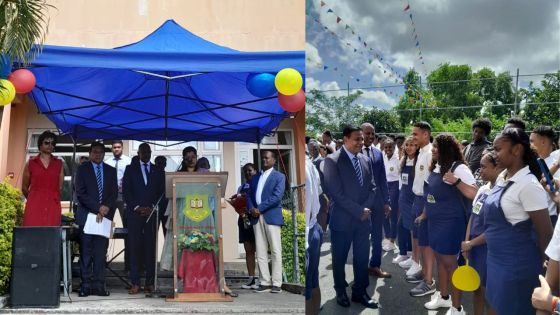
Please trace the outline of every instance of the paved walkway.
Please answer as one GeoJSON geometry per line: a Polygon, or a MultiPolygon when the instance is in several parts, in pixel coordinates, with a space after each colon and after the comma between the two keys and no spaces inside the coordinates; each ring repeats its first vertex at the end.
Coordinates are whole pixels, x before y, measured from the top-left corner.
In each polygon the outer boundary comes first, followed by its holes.
{"type": "MultiPolygon", "coordinates": [[[[430,300],[430,296],[420,297],[415,298],[410,296],[408,291],[415,286],[406,282],[404,278],[405,270],[390,262],[397,254],[384,252],[382,260],[382,268],[392,274],[392,278],[386,279],[379,279],[370,276],[370,285],[367,292],[380,303],[381,307],[377,310],[367,309],[356,303],[351,303],[351,308],[344,308],[339,306],[336,302],[336,294],[333,288],[334,284],[332,275],[331,246],[329,238],[326,234],[325,240],[321,249],[320,271],[319,269],[320,284],[322,296],[322,310],[320,314],[324,315],[329,314],[337,315],[342,314],[370,314],[393,315],[405,314],[408,315],[415,314],[444,315],[447,309],[440,309],[439,312],[433,311],[429,311],[422,305],[430,300]]],[[[347,292],[350,298],[353,277],[352,258],[350,253],[345,269],[346,273],[346,278],[350,285],[347,292]]],[[[468,314],[472,314],[472,293],[468,293],[463,295],[463,305],[468,314]]]]}

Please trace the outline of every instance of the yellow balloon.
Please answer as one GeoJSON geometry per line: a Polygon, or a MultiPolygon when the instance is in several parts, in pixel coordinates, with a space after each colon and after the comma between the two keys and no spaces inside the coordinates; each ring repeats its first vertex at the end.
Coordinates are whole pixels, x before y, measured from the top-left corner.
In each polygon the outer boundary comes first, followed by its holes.
{"type": "Polygon", "coordinates": [[[461,291],[470,292],[474,291],[479,288],[480,284],[480,278],[476,270],[468,265],[468,261],[467,264],[463,266],[458,267],[454,272],[452,276],[452,282],[455,287],[461,291]]]}
{"type": "Polygon", "coordinates": [[[0,106],[4,106],[12,102],[15,97],[16,93],[15,87],[14,86],[9,80],[1,79],[0,80],[0,106]]]}
{"type": "Polygon", "coordinates": [[[278,72],[275,78],[275,86],[279,93],[288,96],[294,95],[299,92],[303,84],[303,80],[301,74],[296,70],[292,68],[285,68],[278,72]]]}

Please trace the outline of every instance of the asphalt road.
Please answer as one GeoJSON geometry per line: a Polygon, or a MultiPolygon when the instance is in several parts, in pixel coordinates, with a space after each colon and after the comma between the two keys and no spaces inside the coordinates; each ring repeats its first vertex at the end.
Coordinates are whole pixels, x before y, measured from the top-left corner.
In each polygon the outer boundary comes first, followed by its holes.
{"type": "MultiPolygon", "coordinates": [[[[367,309],[356,303],[351,303],[351,308],[343,308],[336,303],[336,295],[333,286],[334,284],[332,274],[331,253],[330,249],[331,245],[328,235],[326,234],[321,250],[321,257],[319,269],[320,285],[322,297],[322,309],[320,314],[324,315],[331,314],[380,314],[384,315],[415,314],[444,315],[448,309],[440,309],[437,311],[429,311],[424,308],[424,303],[430,300],[430,295],[423,297],[410,297],[409,290],[415,286],[406,282],[404,278],[406,272],[397,265],[390,262],[397,254],[384,252],[382,260],[382,268],[392,274],[392,278],[386,279],[379,279],[370,276],[370,284],[368,288],[368,293],[376,300],[380,302],[380,308],[376,310],[367,309]]],[[[351,289],[353,277],[351,252],[346,265],[346,279],[350,285],[347,291],[348,296],[351,297],[351,289]]],[[[472,293],[463,294],[462,304],[468,314],[472,314],[472,293]]]]}

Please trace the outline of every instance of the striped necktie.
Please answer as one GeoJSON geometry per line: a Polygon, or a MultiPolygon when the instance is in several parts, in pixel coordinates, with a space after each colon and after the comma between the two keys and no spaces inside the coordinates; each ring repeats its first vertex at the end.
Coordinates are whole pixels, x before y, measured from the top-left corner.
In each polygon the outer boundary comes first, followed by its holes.
{"type": "Polygon", "coordinates": [[[353,161],[353,165],[357,176],[359,181],[360,185],[363,186],[363,181],[362,172],[358,158],[355,156],[354,155],[353,161]]]}
{"type": "Polygon", "coordinates": [[[99,194],[98,199],[100,204],[102,200],[103,188],[102,178],[101,169],[101,165],[97,165],[96,178],[97,176],[97,185],[99,194]]]}

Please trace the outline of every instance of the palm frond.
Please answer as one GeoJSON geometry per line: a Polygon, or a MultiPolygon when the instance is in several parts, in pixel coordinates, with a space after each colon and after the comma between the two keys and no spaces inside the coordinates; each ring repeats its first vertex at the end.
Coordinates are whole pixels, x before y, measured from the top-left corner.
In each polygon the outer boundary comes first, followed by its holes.
{"type": "Polygon", "coordinates": [[[26,65],[30,63],[39,53],[48,31],[48,27],[49,19],[47,15],[48,8],[55,8],[44,0],[0,0],[0,53],[19,63],[26,65]]]}

